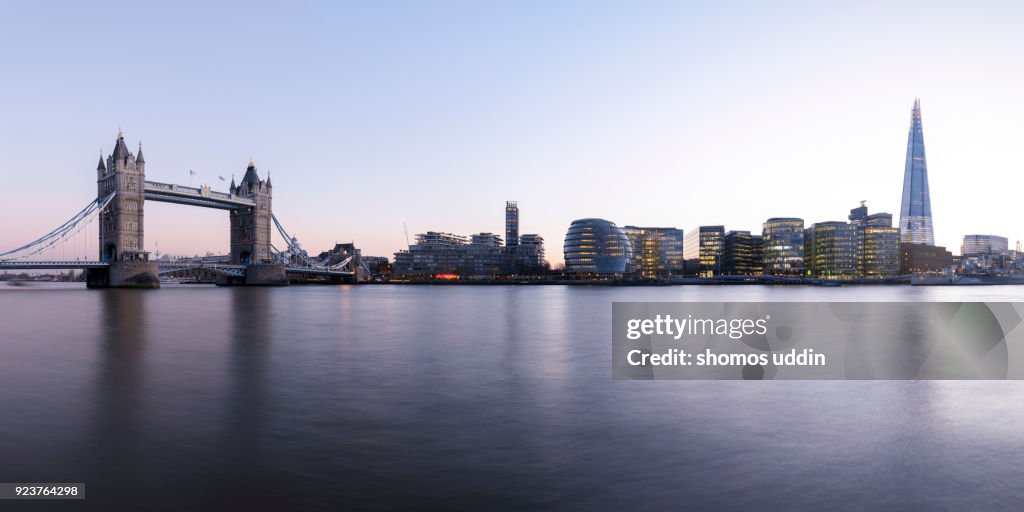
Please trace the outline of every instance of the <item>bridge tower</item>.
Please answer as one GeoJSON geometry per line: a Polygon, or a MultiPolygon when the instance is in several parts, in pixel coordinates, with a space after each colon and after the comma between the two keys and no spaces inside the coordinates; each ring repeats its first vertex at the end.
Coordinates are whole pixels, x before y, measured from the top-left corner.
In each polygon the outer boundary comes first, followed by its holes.
{"type": "Polygon", "coordinates": [[[255,164],[250,160],[245,173],[240,183],[236,186],[233,179],[229,191],[231,195],[254,200],[254,206],[230,210],[231,248],[231,263],[247,266],[245,284],[252,285],[284,285],[288,284],[285,266],[274,262],[271,246],[272,204],[272,195],[273,189],[269,175],[265,181],[258,176],[255,164]]]}
{"type": "Polygon", "coordinates": [[[114,150],[104,163],[102,152],[97,169],[97,190],[100,201],[116,191],[114,198],[99,215],[99,245],[100,259],[109,264],[109,269],[89,271],[88,282],[90,287],[122,287],[159,288],[156,262],[149,262],[149,253],[145,251],[144,242],[145,162],[140,144],[138,154],[134,155],[127,149],[123,134],[119,131],[114,150]]]}
{"type": "Polygon", "coordinates": [[[235,196],[252,199],[256,205],[248,207],[231,210],[230,215],[231,237],[231,263],[243,265],[271,263],[273,256],[271,249],[271,219],[272,187],[269,177],[265,181],[259,178],[254,163],[250,160],[243,178],[237,186],[232,182],[230,193],[235,196]]]}

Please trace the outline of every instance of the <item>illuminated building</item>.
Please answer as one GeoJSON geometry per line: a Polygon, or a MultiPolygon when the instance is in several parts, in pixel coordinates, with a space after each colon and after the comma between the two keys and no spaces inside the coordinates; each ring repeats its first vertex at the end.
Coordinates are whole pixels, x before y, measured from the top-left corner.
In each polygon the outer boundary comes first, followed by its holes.
{"type": "Polygon", "coordinates": [[[901,242],[919,244],[934,245],[934,240],[926,158],[921,117],[920,100],[915,100],[908,137],[900,220],[901,242]]]}
{"type": "Polygon", "coordinates": [[[572,221],[564,241],[565,272],[581,274],[621,274],[626,272],[632,256],[632,246],[624,231],[612,222],[602,219],[589,218],[572,221]]]}
{"type": "Polygon", "coordinates": [[[831,221],[818,223],[806,228],[804,235],[804,268],[807,275],[828,279],[852,279],[858,276],[859,259],[858,226],[842,222],[831,221]]]}
{"type": "Polygon", "coordinates": [[[672,228],[625,226],[623,229],[630,241],[633,251],[629,271],[638,273],[645,278],[665,277],[675,275],[681,275],[684,270],[683,250],[684,246],[684,233],[680,229],[672,228]]]}
{"type": "Polygon", "coordinates": [[[763,274],[762,247],[762,235],[753,235],[748,231],[728,231],[723,238],[722,275],[740,275],[757,276],[763,274]]]}
{"type": "Polygon", "coordinates": [[[859,228],[858,239],[858,249],[860,256],[859,271],[860,277],[873,278],[884,278],[899,275],[900,271],[900,238],[899,229],[892,226],[892,215],[888,213],[879,213],[868,215],[867,207],[862,202],[860,207],[852,209],[849,218],[852,224],[859,228]]]}
{"type": "Polygon", "coordinates": [[[763,271],[765,275],[798,276],[803,275],[804,255],[804,221],[799,218],[770,218],[763,225],[762,237],[763,251],[763,271]]]}
{"type": "Polygon", "coordinates": [[[721,274],[721,263],[723,244],[724,226],[701,226],[693,229],[685,235],[683,256],[686,261],[688,274],[694,274],[701,277],[711,277],[721,274]]]}

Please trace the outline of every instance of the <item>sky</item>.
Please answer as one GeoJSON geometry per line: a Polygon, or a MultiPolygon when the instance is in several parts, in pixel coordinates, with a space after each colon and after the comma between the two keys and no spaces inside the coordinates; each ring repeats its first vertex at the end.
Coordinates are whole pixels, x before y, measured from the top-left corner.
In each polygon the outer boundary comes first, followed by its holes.
{"type": "MultiPolygon", "coordinates": [[[[274,185],[274,213],[312,254],[351,240],[367,255],[391,256],[420,231],[504,233],[504,201],[519,201],[521,233],[541,233],[551,262],[560,263],[565,230],[573,219],[599,216],[623,225],[693,227],[710,224],[757,232],[768,217],[796,216],[809,223],[842,219],[864,199],[871,211],[899,214],[910,107],[921,97],[936,241],[958,253],[962,235],[981,233],[1024,239],[1024,222],[1018,212],[1024,176],[1017,148],[1024,133],[1024,64],[1024,7],[1012,3],[782,2],[718,2],[384,1],[380,2],[96,3],[0,2],[0,159],[6,193],[1,205],[0,251],[32,240],[64,222],[96,196],[95,169],[99,153],[110,154],[120,128],[132,150],[142,141],[148,180],[191,183],[225,191],[232,176],[239,180],[250,157],[274,185]]],[[[228,216],[224,212],[148,201],[145,214],[146,248],[168,254],[228,253],[228,216]]],[[[95,226],[76,241],[75,252],[96,256],[95,226]]]]}

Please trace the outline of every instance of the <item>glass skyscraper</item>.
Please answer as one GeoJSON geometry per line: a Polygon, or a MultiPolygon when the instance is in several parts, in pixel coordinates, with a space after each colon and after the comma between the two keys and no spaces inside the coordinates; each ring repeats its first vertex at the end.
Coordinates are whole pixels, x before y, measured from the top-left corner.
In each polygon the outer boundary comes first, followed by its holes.
{"type": "Polygon", "coordinates": [[[927,169],[920,106],[920,100],[916,99],[913,108],[907,148],[900,220],[901,242],[919,244],[934,245],[934,240],[927,169]]]}

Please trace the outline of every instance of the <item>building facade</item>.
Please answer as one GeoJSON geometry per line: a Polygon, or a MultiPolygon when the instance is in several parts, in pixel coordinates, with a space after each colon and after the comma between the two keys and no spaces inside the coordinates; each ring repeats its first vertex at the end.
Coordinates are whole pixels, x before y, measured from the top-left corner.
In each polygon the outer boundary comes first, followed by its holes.
{"type": "Polygon", "coordinates": [[[738,276],[758,276],[763,274],[762,245],[762,235],[753,235],[748,231],[728,231],[723,238],[722,274],[738,276]]]}
{"type": "Polygon", "coordinates": [[[900,246],[900,274],[912,274],[941,272],[945,269],[953,265],[953,256],[951,252],[940,246],[936,246],[902,242],[900,246]]]}
{"type": "Polygon", "coordinates": [[[860,248],[858,241],[859,230],[856,225],[843,222],[831,221],[817,223],[805,229],[804,238],[804,270],[807,276],[829,279],[853,279],[859,276],[860,248]]]}
{"type": "Polygon", "coordinates": [[[624,231],[614,223],[603,219],[589,218],[572,221],[564,241],[565,272],[575,274],[622,274],[627,272],[632,256],[632,246],[624,231]]]}
{"type": "Polygon", "coordinates": [[[900,272],[900,233],[898,228],[892,226],[892,215],[888,213],[869,214],[866,206],[862,202],[860,207],[852,209],[849,218],[851,222],[858,230],[859,273],[861,277],[877,279],[897,276],[900,272]]]}
{"type": "Polygon", "coordinates": [[[763,271],[765,275],[786,276],[801,276],[804,272],[804,220],[799,218],[770,218],[763,225],[763,271]]]}
{"type": "Polygon", "coordinates": [[[510,272],[512,274],[522,274],[535,275],[544,273],[548,270],[545,255],[544,241],[543,237],[537,234],[524,234],[519,236],[518,245],[508,248],[512,251],[511,255],[513,267],[510,272]]]}
{"type": "Polygon", "coordinates": [[[399,276],[435,276],[441,274],[458,274],[463,268],[463,248],[469,244],[469,238],[462,235],[441,232],[430,231],[416,235],[416,244],[411,246],[405,251],[396,252],[393,267],[393,274],[399,276]]]}
{"type": "Polygon", "coordinates": [[[673,228],[626,226],[623,229],[630,241],[633,250],[630,265],[630,271],[638,274],[645,279],[682,275],[684,271],[684,231],[673,228]]]}
{"type": "Polygon", "coordinates": [[[712,277],[722,274],[722,259],[724,226],[700,226],[692,230],[685,235],[683,256],[687,267],[687,274],[696,275],[700,277],[712,277]]]}
{"type": "Polygon", "coordinates": [[[507,201],[505,211],[505,244],[510,247],[518,245],[519,241],[519,210],[516,201],[507,201]]]}
{"type": "Polygon", "coordinates": [[[912,111],[907,147],[900,219],[901,242],[917,244],[934,245],[934,239],[927,166],[923,136],[920,101],[916,99],[912,111]]]}
{"type": "Polygon", "coordinates": [[[961,256],[999,255],[1003,255],[1009,251],[1008,238],[995,235],[965,235],[962,240],[961,251],[961,256]]]}

